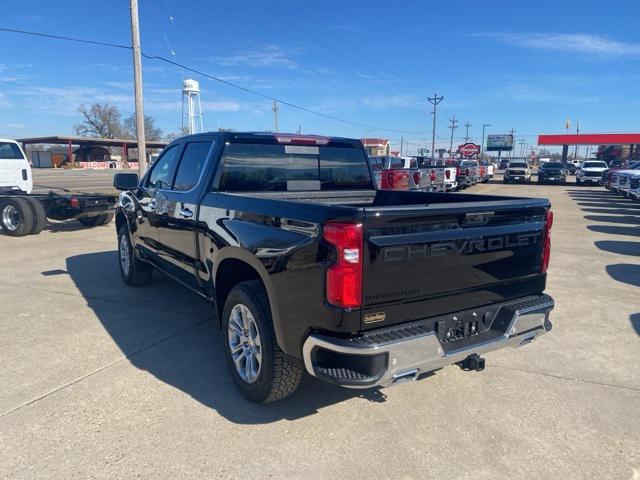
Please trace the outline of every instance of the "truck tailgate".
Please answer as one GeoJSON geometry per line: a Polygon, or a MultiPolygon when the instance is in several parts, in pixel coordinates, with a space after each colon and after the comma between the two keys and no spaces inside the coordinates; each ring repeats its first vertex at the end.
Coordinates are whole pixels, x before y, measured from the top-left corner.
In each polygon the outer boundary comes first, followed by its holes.
{"type": "Polygon", "coordinates": [[[545,275],[541,274],[544,220],[549,201],[541,199],[514,199],[512,200],[459,202],[399,207],[366,207],[364,226],[362,329],[376,328],[466,309],[542,292],[545,282],[545,275]]]}

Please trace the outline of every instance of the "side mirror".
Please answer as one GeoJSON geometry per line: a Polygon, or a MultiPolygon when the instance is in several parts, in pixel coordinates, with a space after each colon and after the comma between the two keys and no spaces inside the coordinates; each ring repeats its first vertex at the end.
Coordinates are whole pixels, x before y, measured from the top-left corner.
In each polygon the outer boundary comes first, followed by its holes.
{"type": "Polygon", "coordinates": [[[113,186],[118,190],[122,191],[131,190],[137,188],[139,183],[139,179],[137,173],[118,173],[114,175],[113,182],[113,186]]]}

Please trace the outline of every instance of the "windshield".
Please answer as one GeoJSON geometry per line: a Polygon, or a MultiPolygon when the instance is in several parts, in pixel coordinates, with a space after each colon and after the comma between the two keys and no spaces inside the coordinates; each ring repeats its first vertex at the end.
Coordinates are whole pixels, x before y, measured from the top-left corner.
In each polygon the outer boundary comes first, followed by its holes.
{"type": "Polygon", "coordinates": [[[552,162],[548,163],[542,164],[541,168],[544,169],[561,169],[563,168],[563,164],[561,163],[550,163],[552,162]]]}
{"type": "Polygon", "coordinates": [[[0,142],[0,159],[25,159],[18,145],[12,142],[0,142]]]}
{"type": "Polygon", "coordinates": [[[526,168],[529,166],[525,163],[510,163],[509,166],[509,168],[526,168]]]}
{"type": "Polygon", "coordinates": [[[608,168],[607,164],[605,162],[599,161],[595,161],[597,162],[586,162],[583,164],[583,168],[608,168]]]}

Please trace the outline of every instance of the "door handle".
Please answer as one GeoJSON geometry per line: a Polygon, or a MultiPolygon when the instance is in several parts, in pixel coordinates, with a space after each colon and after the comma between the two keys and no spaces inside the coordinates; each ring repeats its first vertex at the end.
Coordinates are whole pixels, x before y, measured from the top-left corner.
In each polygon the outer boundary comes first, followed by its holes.
{"type": "Polygon", "coordinates": [[[184,207],[179,212],[182,217],[186,218],[190,218],[193,216],[193,212],[189,209],[184,207]]]}
{"type": "Polygon", "coordinates": [[[155,198],[152,198],[149,203],[149,207],[154,210],[157,208],[157,202],[155,198]]]}

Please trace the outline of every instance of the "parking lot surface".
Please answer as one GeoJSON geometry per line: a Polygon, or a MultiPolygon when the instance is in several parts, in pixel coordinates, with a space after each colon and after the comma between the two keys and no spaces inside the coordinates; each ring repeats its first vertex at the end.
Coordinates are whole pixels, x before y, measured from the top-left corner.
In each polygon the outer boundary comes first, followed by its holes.
{"type": "Polygon", "coordinates": [[[252,405],[238,394],[225,368],[221,341],[210,305],[159,273],[150,286],[136,289],[126,287],[118,275],[114,224],[87,230],[76,222],[54,224],[39,235],[17,238],[0,236],[3,259],[0,287],[4,315],[0,319],[0,478],[240,478],[245,478],[582,479],[640,479],[640,205],[595,187],[487,184],[475,186],[470,192],[549,197],[555,214],[547,291],[556,299],[552,332],[527,347],[488,354],[486,371],[472,374],[451,366],[418,381],[383,390],[357,391],[342,389],[308,377],[294,396],[267,406],[252,405]]]}

